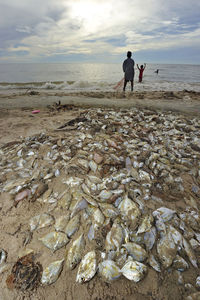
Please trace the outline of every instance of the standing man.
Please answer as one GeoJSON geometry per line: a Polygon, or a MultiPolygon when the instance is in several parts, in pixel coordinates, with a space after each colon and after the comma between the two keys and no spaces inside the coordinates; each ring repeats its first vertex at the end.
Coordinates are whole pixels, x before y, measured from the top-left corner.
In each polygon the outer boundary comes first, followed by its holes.
{"type": "Polygon", "coordinates": [[[131,58],[132,54],[129,50],[127,53],[127,58],[123,63],[123,70],[125,74],[124,75],[124,85],[123,90],[124,92],[128,81],[132,82],[131,83],[131,91],[133,91],[133,87],[134,73],[135,75],[134,69],[134,65],[135,63],[133,59],[131,58]]]}

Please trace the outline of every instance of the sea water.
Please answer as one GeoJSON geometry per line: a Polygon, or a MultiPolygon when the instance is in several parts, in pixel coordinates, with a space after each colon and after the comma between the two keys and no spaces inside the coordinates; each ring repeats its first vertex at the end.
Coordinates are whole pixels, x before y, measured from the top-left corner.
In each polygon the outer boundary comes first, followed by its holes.
{"type": "MultiPolygon", "coordinates": [[[[18,63],[9,63],[7,64],[0,64],[0,89],[55,89],[63,90],[71,92],[78,91],[114,91],[114,87],[123,77],[122,64],[83,63],[31,63],[26,63],[22,64],[18,63]]],[[[187,90],[200,92],[200,65],[163,64],[147,64],[146,68],[143,74],[143,82],[138,84],[138,78],[139,72],[135,66],[134,90],[139,91],[178,91],[187,90]],[[159,74],[154,72],[159,68],[159,74]]],[[[126,90],[130,89],[129,83],[126,90]]],[[[121,85],[118,89],[122,89],[121,85]]]]}

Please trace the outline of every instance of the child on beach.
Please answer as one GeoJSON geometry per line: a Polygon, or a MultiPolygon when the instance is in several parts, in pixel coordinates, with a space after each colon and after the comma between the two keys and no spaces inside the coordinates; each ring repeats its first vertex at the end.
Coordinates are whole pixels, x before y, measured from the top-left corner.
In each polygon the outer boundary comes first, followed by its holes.
{"type": "Polygon", "coordinates": [[[137,67],[139,71],[139,82],[142,82],[143,74],[143,73],[145,69],[146,65],[144,62],[144,66],[142,65],[141,64],[140,69],[137,63],[137,67]]]}

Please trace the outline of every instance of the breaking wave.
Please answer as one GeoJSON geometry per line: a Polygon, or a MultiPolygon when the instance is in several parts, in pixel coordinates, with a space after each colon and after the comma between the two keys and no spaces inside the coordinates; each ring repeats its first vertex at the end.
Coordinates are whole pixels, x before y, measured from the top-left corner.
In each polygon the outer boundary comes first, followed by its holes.
{"type": "MultiPolygon", "coordinates": [[[[76,91],[114,91],[115,85],[116,87],[116,82],[114,83],[104,81],[94,82],[86,81],[80,80],[82,81],[58,81],[38,82],[16,83],[0,82],[0,90],[30,90],[34,89],[39,90],[62,90],[71,92],[76,91]]],[[[181,82],[159,81],[153,81],[155,82],[145,80],[142,84],[135,81],[134,88],[135,91],[179,91],[186,90],[200,92],[200,82],[191,83],[181,82]]],[[[121,91],[123,83],[116,89],[121,91]]],[[[130,89],[129,85],[127,85],[127,91],[130,89]]]]}

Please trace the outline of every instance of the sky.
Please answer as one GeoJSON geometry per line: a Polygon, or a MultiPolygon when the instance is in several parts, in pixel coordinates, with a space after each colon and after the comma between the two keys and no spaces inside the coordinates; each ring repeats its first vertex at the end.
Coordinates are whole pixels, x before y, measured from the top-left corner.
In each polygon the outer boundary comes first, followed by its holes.
{"type": "Polygon", "coordinates": [[[133,51],[134,60],[149,63],[183,63],[200,64],[200,0],[194,0],[0,0],[0,63],[17,62],[29,63],[40,62],[94,62],[117,63],[126,57],[127,51],[133,51]]]}

